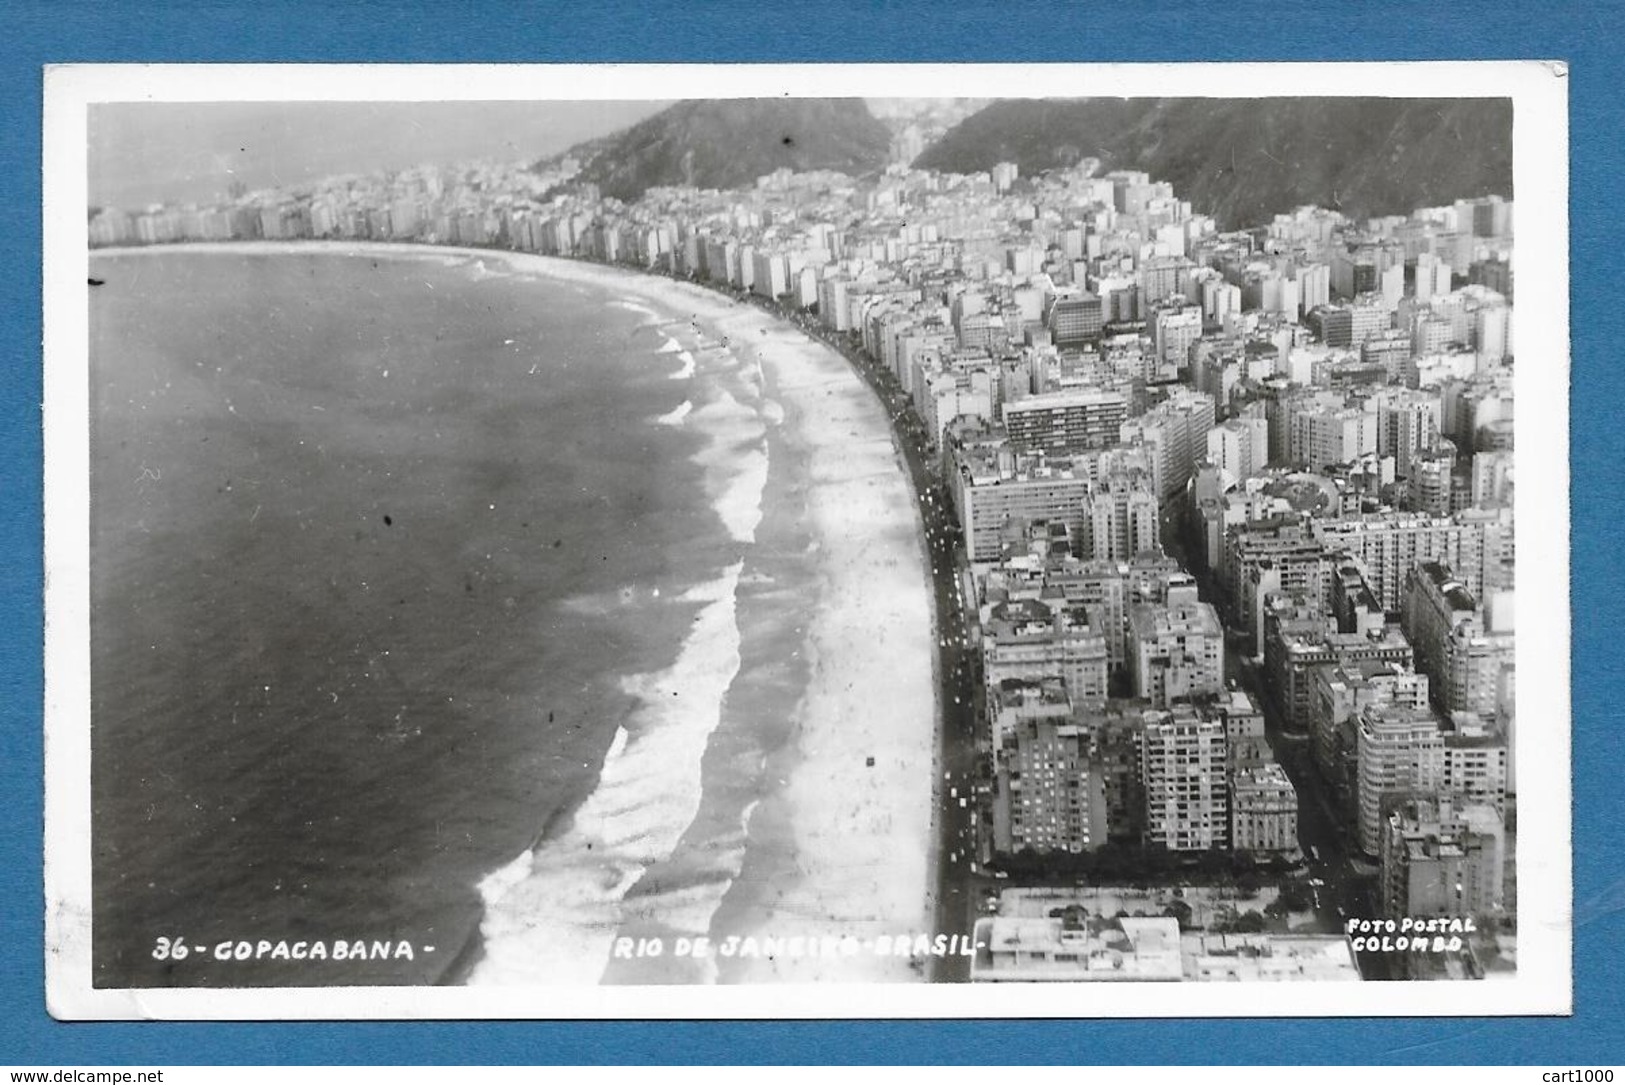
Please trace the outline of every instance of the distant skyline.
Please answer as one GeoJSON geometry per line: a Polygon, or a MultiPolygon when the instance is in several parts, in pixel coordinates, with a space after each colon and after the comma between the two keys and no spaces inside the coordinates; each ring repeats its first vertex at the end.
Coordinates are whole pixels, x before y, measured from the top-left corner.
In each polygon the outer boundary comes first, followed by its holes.
{"type": "Polygon", "coordinates": [[[234,179],[251,189],[298,184],[328,176],[478,159],[518,161],[557,154],[573,145],[630,126],[670,104],[663,101],[280,102],[120,103],[96,105],[89,110],[89,199],[93,206],[143,207],[155,203],[208,202],[224,197],[234,179]]]}
{"type": "MultiPolygon", "coordinates": [[[[135,209],[158,203],[208,203],[224,198],[234,180],[251,190],[300,184],[331,176],[483,159],[511,162],[548,157],[580,143],[625,129],[673,104],[673,100],[540,101],[324,102],[143,102],[99,104],[89,109],[89,198],[91,205],[135,209]]],[[[868,98],[867,103],[878,118],[901,117],[957,101],[974,108],[989,99],[868,98]]]]}

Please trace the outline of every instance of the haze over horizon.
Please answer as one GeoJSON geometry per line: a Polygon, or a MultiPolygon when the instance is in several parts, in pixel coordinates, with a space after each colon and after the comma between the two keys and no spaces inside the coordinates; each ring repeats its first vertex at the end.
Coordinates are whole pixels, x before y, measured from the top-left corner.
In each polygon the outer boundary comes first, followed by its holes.
{"type": "MultiPolygon", "coordinates": [[[[157,203],[186,204],[224,199],[233,180],[251,190],[312,182],[328,176],[476,160],[517,161],[549,157],[578,144],[621,131],[673,105],[675,100],[546,101],[304,102],[102,103],[89,109],[89,204],[134,209],[157,203]]],[[[946,99],[865,99],[877,118],[913,113],[922,103],[946,99]]]]}
{"type": "Polygon", "coordinates": [[[234,179],[250,190],[309,182],[328,176],[479,159],[514,161],[545,157],[638,122],[670,104],[658,101],[439,102],[285,102],[113,103],[94,105],[89,112],[89,200],[92,206],[142,207],[155,203],[205,202],[224,197],[234,179]]]}

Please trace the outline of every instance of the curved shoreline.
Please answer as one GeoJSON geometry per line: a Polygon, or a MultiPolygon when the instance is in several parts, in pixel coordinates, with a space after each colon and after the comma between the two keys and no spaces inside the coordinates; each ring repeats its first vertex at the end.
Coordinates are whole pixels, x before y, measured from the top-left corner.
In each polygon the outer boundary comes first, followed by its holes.
{"type": "MultiPolygon", "coordinates": [[[[940,905],[940,809],[934,794],[944,734],[944,650],[931,650],[913,664],[892,653],[872,651],[874,633],[920,624],[940,646],[942,623],[938,593],[931,591],[931,543],[925,528],[925,507],[907,445],[886,416],[884,396],[868,374],[840,349],[765,306],[747,305],[727,291],[653,272],[592,261],[502,250],[405,243],[300,240],[285,242],[192,242],[91,250],[92,256],[168,252],[203,252],[244,255],[320,254],[491,262],[518,274],[618,290],[676,311],[692,311],[694,321],[732,335],[736,346],[765,366],[773,391],[814,416],[809,422],[792,410],[803,433],[807,465],[822,456],[825,472],[845,466],[857,446],[885,444],[884,464],[873,462],[907,498],[907,517],[896,517],[894,497],[875,504],[877,533],[906,526],[931,603],[905,621],[882,625],[859,613],[871,594],[865,576],[883,577],[853,560],[872,546],[893,546],[840,528],[840,517],[863,504],[856,487],[873,487],[876,482],[836,475],[807,485],[828,487],[820,534],[836,541],[818,559],[826,580],[839,583],[842,604],[830,609],[825,596],[806,635],[813,655],[833,656],[821,687],[816,675],[807,682],[803,757],[774,798],[783,798],[788,822],[803,851],[794,865],[802,871],[802,895],[788,905],[758,907],[765,934],[793,928],[808,907],[827,906],[832,916],[816,933],[841,933],[853,908],[819,880],[837,883],[854,868],[869,871],[876,883],[860,899],[884,910],[885,889],[918,871],[913,906],[887,915],[877,933],[896,935],[931,930],[933,905],[940,905]],[[852,786],[851,756],[860,754],[850,737],[869,720],[891,721],[883,708],[888,687],[908,688],[907,671],[926,662],[929,673],[897,708],[900,723],[931,697],[931,723],[926,734],[902,735],[895,766],[882,765],[887,783],[871,775],[871,795],[858,801],[851,818],[816,816],[829,806],[831,782],[852,786]],[[838,863],[860,849],[853,841],[873,841],[873,854],[847,868],[838,863]],[[832,556],[844,534],[855,544],[844,557],[832,556]],[[896,827],[892,815],[908,805],[918,808],[896,827]],[[852,413],[831,412],[829,402],[847,399],[852,413]],[[930,778],[921,778],[920,761],[930,762],[930,778]],[[864,810],[875,817],[859,830],[864,810]],[[842,691],[868,690],[855,700],[842,691]]],[[[830,979],[811,961],[808,967],[743,970],[749,980],[830,979]]],[[[485,954],[477,925],[470,944],[439,982],[458,983],[485,954]]],[[[908,979],[906,972],[881,978],[908,979]]]]}

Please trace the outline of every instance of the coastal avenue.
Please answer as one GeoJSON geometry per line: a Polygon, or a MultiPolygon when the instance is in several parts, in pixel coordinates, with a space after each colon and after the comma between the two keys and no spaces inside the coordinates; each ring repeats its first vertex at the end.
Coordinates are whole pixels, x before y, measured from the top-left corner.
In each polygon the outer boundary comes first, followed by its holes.
{"type": "MultiPolygon", "coordinates": [[[[742,295],[841,353],[881,399],[905,462],[922,520],[933,585],[940,718],[933,795],[936,803],[937,853],[930,865],[934,872],[932,934],[972,936],[980,902],[993,884],[981,867],[981,832],[986,811],[981,808],[976,765],[976,724],[980,666],[977,651],[968,634],[971,625],[963,592],[961,534],[948,489],[930,453],[924,426],[896,379],[863,353],[855,335],[831,334],[804,313],[786,310],[753,295],[742,295]]],[[[926,966],[928,978],[938,982],[969,982],[969,957],[931,958],[926,966]]]]}
{"type": "MultiPolygon", "coordinates": [[[[933,584],[940,723],[934,795],[937,805],[937,846],[932,934],[972,936],[980,894],[978,890],[980,810],[976,785],[976,704],[979,664],[968,634],[969,626],[962,589],[960,529],[948,491],[927,450],[924,427],[892,375],[868,360],[854,343],[825,339],[850,359],[882,399],[907,464],[922,519],[933,584]]],[[[969,982],[969,957],[932,958],[927,966],[930,980],[941,982],[969,982]]]]}

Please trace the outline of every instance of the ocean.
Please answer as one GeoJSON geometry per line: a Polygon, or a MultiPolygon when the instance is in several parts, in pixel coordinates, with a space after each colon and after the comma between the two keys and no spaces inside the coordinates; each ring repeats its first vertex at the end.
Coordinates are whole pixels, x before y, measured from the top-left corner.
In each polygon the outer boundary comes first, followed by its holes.
{"type": "Polygon", "coordinates": [[[615,939],[705,934],[729,900],[765,890],[748,873],[749,814],[784,776],[808,673],[799,647],[820,587],[798,478],[775,433],[783,414],[755,364],[684,315],[608,288],[531,277],[470,255],[290,252],[271,254],[176,252],[94,256],[91,298],[91,643],[94,981],[98,986],[676,982],[716,979],[704,961],[609,961],[615,939]],[[307,960],[264,948],[305,943],[307,960]]]}

